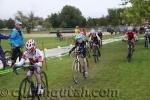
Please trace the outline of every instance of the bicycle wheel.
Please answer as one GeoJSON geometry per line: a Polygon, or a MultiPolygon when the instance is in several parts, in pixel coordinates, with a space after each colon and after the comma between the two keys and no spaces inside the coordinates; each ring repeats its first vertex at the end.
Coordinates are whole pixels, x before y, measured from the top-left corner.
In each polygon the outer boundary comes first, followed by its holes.
{"type": "Polygon", "coordinates": [[[99,59],[98,56],[98,52],[97,48],[94,48],[93,50],[94,62],[97,63],[99,59]]]}
{"type": "Polygon", "coordinates": [[[132,53],[132,49],[130,44],[128,50],[128,57],[127,55],[128,62],[131,62],[132,53]]]}
{"type": "Polygon", "coordinates": [[[11,66],[12,63],[11,58],[11,51],[5,51],[4,54],[5,52],[5,57],[9,66],[11,66]]]}
{"type": "Polygon", "coordinates": [[[34,85],[32,81],[28,81],[30,80],[28,78],[24,78],[21,82],[19,88],[18,96],[18,100],[34,100],[35,96],[35,89],[34,85]]]}
{"type": "Polygon", "coordinates": [[[48,100],[49,98],[48,99],[49,95],[48,85],[48,81],[46,73],[43,71],[41,73],[41,78],[42,82],[41,86],[42,84],[43,94],[39,96],[40,100],[48,100]]]}
{"type": "Polygon", "coordinates": [[[87,56],[90,58],[91,57],[90,52],[88,47],[87,52],[87,56]]]}
{"type": "Polygon", "coordinates": [[[77,84],[78,84],[80,80],[82,77],[81,78],[82,74],[81,75],[82,72],[81,65],[79,61],[77,60],[76,59],[73,63],[72,69],[73,73],[72,71],[73,75],[73,81],[77,84]]]}

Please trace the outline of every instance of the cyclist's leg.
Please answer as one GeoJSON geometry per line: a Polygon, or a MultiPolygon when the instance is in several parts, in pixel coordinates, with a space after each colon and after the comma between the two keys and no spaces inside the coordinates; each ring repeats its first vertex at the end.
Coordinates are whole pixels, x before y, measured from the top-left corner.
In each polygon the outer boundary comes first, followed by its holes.
{"type": "Polygon", "coordinates": [[[101,45],[100,42],[97,42],[98,53],[100,57],[101,56],[100,49],[101,45]]]}
{"type": "Polygon", "coordinates": [[[83,55],[82,60],[83,66],[85,77],[88,77],[88,71],[87,64],[86,51],[82,53],[84,54],[83,55]]]}
{"type": "Polygon", "coordinates": [[[40,76],[41,71],[40,67],[36,67],[38,68],[34,70],[34,75],[36,79],[37,83],[37,94],[43,94],[40,92],[42,92],[41,88],[42,89],[41,83],[42,85],[41,74],[40,76]]]}
{"type": "Polygon", "coordinates": [[[133,39],[131,40],[132,44],[133,52],[135,49],[135,39],[133,39]]]}
{"type": "Polygon", "coordinates": [[[101,55],[100,52],[100,42],[98,41],[93,44],[96,45],[98,52],[99,57],[101,55]]]}

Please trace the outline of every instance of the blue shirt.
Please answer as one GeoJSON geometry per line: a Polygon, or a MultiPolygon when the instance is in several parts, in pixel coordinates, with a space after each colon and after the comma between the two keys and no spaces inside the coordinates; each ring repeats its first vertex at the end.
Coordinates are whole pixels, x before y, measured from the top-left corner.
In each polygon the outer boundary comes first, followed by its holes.
{"type": "Polygon", "coordinates": [[[18,30],[14,28],[11,33],[10,42],[11,40],[11,45],[14,47],[24,46],[24,41],[23,32],[20,30],[18,30]]]}
{"type": "Polygon", "coordinates": [[[11,37],[8,35],[3,35],[1,32],[0,35],[0,47],[1,45],[1,39],[9,39],[11,37]]]}

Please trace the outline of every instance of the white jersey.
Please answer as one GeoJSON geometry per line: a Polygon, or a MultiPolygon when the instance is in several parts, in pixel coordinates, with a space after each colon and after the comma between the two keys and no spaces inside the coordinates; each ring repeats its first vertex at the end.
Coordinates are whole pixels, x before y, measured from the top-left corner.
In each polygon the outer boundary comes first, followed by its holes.
{"type": "Polygon", "coordinates": [[[34,55],[29,54],[26,50],[24,53],[22,57],[22,58],[26,60],[27,59],[29,59],[30,63],[33,64],[40,62],[42,62],[44,57],[43,58],[43,54],[38,48],[37,50],[36,48],[35,53],[34,55]]]}

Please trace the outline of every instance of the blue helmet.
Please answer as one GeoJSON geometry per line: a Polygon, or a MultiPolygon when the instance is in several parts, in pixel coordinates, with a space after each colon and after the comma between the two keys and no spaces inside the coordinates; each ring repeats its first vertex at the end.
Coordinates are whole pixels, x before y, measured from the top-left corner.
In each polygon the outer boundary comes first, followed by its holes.
{"type": "Polygon", "coordinates": [[[83,37],[82,33],[78,33],[80,34],[76,35],[75,39],[77,40],[78,39],[82,39],[83,37]]]}

